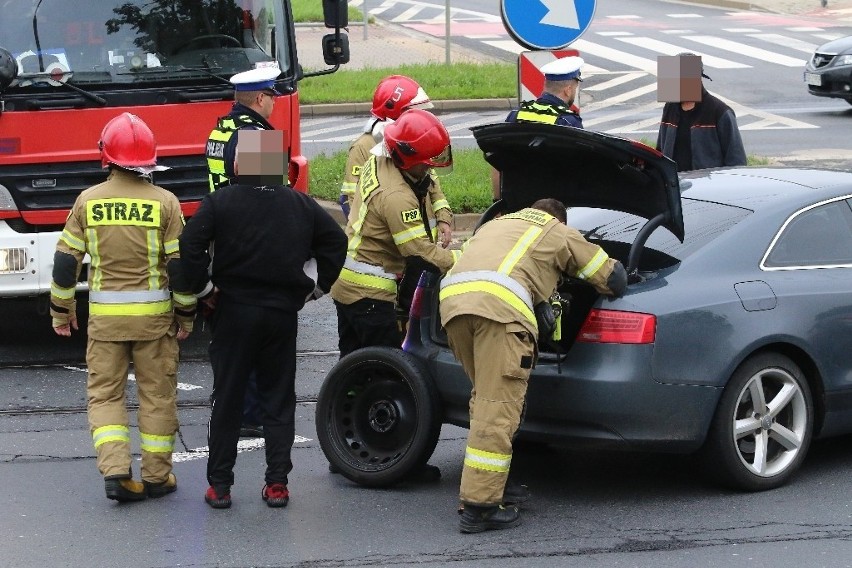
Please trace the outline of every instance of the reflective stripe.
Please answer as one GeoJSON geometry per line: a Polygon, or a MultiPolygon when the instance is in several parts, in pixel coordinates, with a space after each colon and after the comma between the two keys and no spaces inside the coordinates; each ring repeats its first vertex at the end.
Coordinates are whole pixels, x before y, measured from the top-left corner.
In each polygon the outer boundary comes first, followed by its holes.
{"type": "Polygon", "coordinates": [[[419,238],[427,237],[427,233],[425,227],[419,225],[418,227],[399,232],[393,235],[393,239],[396,245],[398,246],[419,238]]]}
{"type": "Polygon", "coordinates": [[[376,276],[394,281],[396,281],[396,275],[385,271],[380,267],[352,259],[350,256],[345,259],[344,267],[349,269],[354,272],[376,276]]]}
{"type": "Polygon", "coordinates": [[[519,111],[516,116],[516,121],[525,122],[533,122],[549,124],[555,124],[559,116],[542,114],[528,111],[519,111]]]}
{"type": "Polygon", "coordinates": [[[577,273],[577,277],[584,280],[591,278],[603,265],[609,258],[607,254],[601,247],[591,260],[577,273]]]}
{"type": "Polygon", "coordinates": [[[169,299],[171,293],[167,290],[130,290],[126,291],[92,291],[89,295],[90,302],[105,304],[136,303],[155,302],[169,299]]]}
{"type": "Polygon", "coordinates": [[[397,291],[396,281],[390,281],[385,278],[377,276],[355,272],[346,268],[343,268],[338,279],[362,286],[383,290],[395,294],[397,291]]]}
{"type": "Polygon", "coordinates": [[[458,261],[461,256],[462,252],[463,251],[459,250],[454,249],[450,251],[452,255],[454,263],[458,261]]]}
{"type": "Polygon", "coordinates": [[[197,299],[195,295],[189,294],[182,294],[173,292],[173,299],[178,303],[185,306],[191,306],[197,304],[197,299]]]}
{"type": "Polygon", "coordinates": [[[527,251],[533,242],[542,232],[541,227],[533,226],[528,229],[506,256],[497,271],[504,274],[509,274],[527,251]]]}
{"type": "Polygon", "coordinates": [[[355,192],[358,185],[354,182],[343,182],[341,185],[341,193],[345,195],[354,195],[355,192]]]}
{"type": "Polygon", "coordinates": [[[433,204],[433,210],[436,211],[440,209],[445,208],[449,209],[451,207],[446,199],[438,199],[440,200],[436,200],[433,204]]]}
{"type": "Polygon", "coordinates": [[[511,454],[501,454],[475,449],[467,446],[464,461],[464,465],[476,469],[500,473],[508,473],[510,468],[511,458],[511,454]]]}
{"type": "Polygon", "coordinates": [[[101,258],[99,252],[99,244],[97,232],[94,228],[87,229],[88,247],[88,251],[90,255],[90,265],[91,283],[90,290],[100,290],[103,275],[100,267],[101,263],[101,258]]]}
{"type": "Polygon", "coordinates": [[[92,315],[121,316],[133,316],[156,315],[166,313],[172,310],[172,305],[170,300],[166,300],[161,302],[145,303],[108,304],[90,303],[89,312],[92,315]]]}
{"type": "Polygon", "coordinates": [[[160,239],[158,231],[153,229],[147,231],[148,261],[149,264],[148,269],[149,277],[148,275],[149,290],[157,290],[160,288],[159,283],[160,272],[158,267],[160,262],[160,239]]]}
{"type": "Polygon", "coordinates": [[[124,425],[107,425],[94,430],[92,434],[94,447],[97,448],[101,445],[108,442],[125,442],[130,443],[129,428],[124,425]]]}
{"type": "Polygon", "coordinates": [[[531,310],[533,309],[532,299],[528,291],[516,280],[509,275],[493,271],[485,270],[472,271],[449,275],[441,281],[440,286],[441,294],[443,294],[444,289],[457,284],[475,282],[490,282],[501,286],[509,290],[516,296],[531,310]]]}
{"type": "Polygon", "coordinates": [[[76,289],[75,285],[69,288],[61,288],[54,282],[52,282],[51,287],[51,294],[56,297],[60,299],[71,299],[75,297],[76,289]]]}
{"type": "Polygon", "coordinates": [[[175,435],[153,435],[140,432],[141,444],[141,450],[153,453],[171,453],[174,448],[175,435]]]}
{"type": "Polygon", "coordinates": [[[522,314],[533,326],[537,326],[529,293],[518,283],[506,275],[489,271],[476,271],[450,276],[442,281],[439,296],[441,302],[449,297],[471,292],[482,292],[490,294],[500,299],[522,314]],[[445,284],[449,279],[450,283],[445,284]]]}
{"type": "Polygon", "coordinates": [[[164,251],[166,255],[172,254],[179,251],[179,240],[175,239],[177,240],[167,241],[169,242],[164,243],[164,251]]]}
{"type": "Polygon", "coordinates": [[[81,252],[86,252],[85,242],[73,235],[67,230],[63,230],[61,234],[60,239],[73,249],[77,250],[81,252]]]}

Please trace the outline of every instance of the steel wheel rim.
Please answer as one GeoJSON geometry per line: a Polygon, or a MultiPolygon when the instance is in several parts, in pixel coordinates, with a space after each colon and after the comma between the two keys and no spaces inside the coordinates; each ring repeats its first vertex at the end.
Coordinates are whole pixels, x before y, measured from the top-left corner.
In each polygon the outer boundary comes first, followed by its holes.
{"type": "Polygon", "coordinates": [[[793,376],[784,369],[773,367],[758,371],[747,381],[738,397],[733,420],[733,440],[734,448],[741,462],[750,473],[762,477],[770,477],[783,473],[798,457],[807,434],[808,416],[804,393],[793,376]]]}
{"type": "Polygon", "coordinates": [[[338,385],[332,402],[330,432],[332,438],[349,464],[362,471],[379,471],[387,469],[403,458],[410,447],[417,429],[416,398],[408,384],[396,369],[377,362],[368,362],[351,369],[338,385]]]}

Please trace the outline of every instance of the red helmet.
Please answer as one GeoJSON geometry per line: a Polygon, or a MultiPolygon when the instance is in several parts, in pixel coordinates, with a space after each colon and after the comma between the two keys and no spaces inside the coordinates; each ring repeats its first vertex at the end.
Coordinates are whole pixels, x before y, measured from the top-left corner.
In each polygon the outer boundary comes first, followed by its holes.
{"type": "Polygon", "coordinates": [[[156,165],[156,143],[152,131],[140,118],[130,113],[126,112],[108,121],[103,130],[98,144],[101,151],[102,167],[106,168],[110,164],[139,171],[153,170],[156,165]]]}
{"type": "Polygon", "coordinates": [[[402,113],[398,120],[388,125],[384,131],[384,140],[388,153],[398,168],[405,170],[419,164],[426,164],[432,167],[443,168],[449,168],[452,164],[452,154],[449,134],[439,119],[429,112],[418,109],[411,109],[402,113]]]}
{"type": "Polygon", "coordinates": [[[381,120],[397,120],[403,111],[413,108],[427,109],[433,106],[428,96],[416,81],[406,76],[398,75],[393,75],[383,79],[377,86],[374,92],[373,101],[371,112],[375,117],[381,120]]]}

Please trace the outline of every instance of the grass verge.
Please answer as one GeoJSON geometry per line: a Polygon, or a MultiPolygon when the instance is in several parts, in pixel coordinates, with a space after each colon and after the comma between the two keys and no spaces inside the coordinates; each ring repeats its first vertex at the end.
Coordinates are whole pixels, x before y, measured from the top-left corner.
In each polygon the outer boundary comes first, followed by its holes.
{"type": "MultiPolygon", "coordinates": [[[[450,204],[452,210],[456,213],[482,212],[492,203],[490,179],[491,166],[484,160],[481,150],[475,149],[453,150],[453,170],[450,174],[439,176],[441,186],[450,204]]],[[[318,199],[337,201],[339,194],[347,155],[347,151],[339,151],[329,156],[322,154],[311,159],[309,171],[309,185],[311,195],[318,199]]]]}
{"type": "MultiPolygon", "coordinates": [[[[294,21],[297,23],[311,23],[324,22],[324,15],[321,1],[315,0],[291,0],[293,11],[294,21]]],[[[363,13],[355,7],[348,6],[348,17],[350,22],[358,22],[363,21],[363,13]]]]}

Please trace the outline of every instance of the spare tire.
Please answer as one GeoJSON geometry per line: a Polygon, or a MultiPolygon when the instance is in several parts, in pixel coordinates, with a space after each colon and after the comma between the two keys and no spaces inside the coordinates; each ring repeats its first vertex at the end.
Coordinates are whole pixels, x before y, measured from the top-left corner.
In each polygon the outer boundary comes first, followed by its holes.
{"type": "Polygon", "coordinates": [[[415,358],[400,349],[385,347],[368,347],[357,350],[342,358],[328,374],[319,392],[316,413],[316,429],[321,448],[332,466],[348,479],[365,486],[383,487],[395,484],[410,472],[426,463],[436,447],[441,427],[440,399],[432,379],[415,358]]]}

